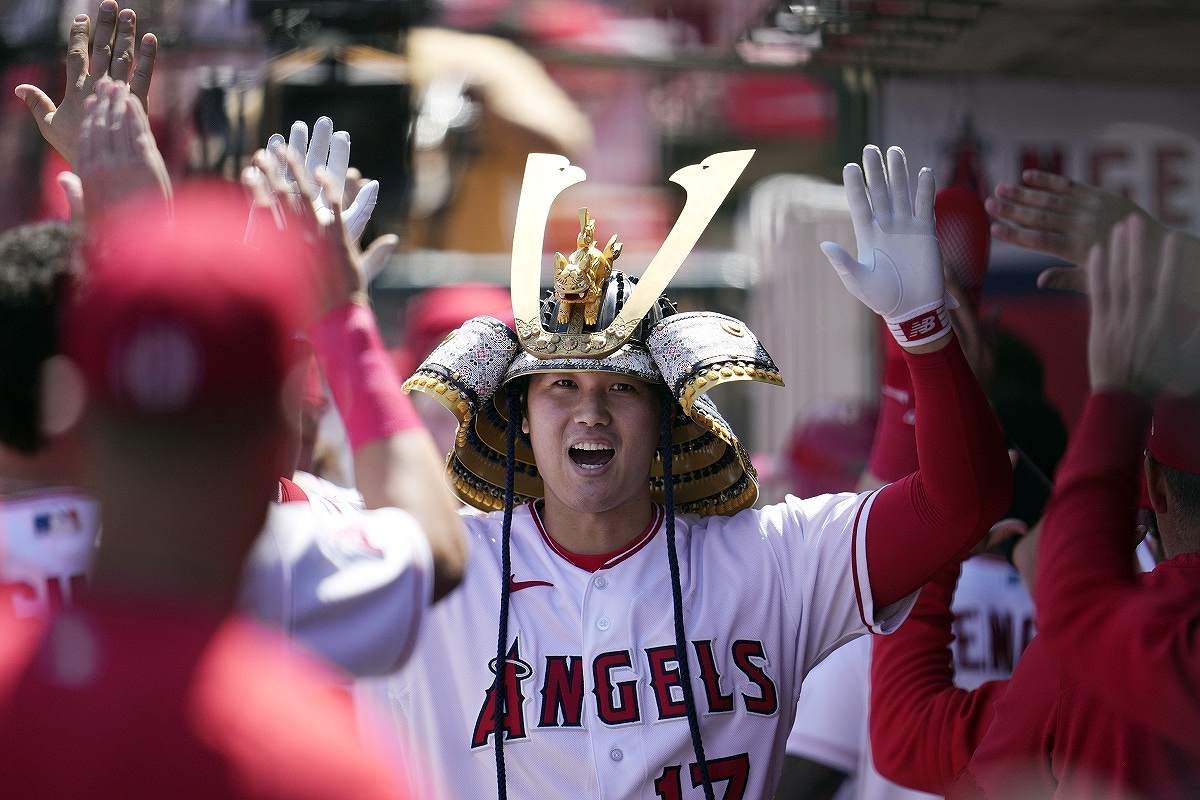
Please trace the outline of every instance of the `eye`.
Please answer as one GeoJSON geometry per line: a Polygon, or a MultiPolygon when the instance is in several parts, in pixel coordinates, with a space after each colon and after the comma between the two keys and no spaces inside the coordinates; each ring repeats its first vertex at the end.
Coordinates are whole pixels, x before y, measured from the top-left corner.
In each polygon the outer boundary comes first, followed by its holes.
{"type": "Polygon", "coordinates": [[[636,393],[637,389],[634,385],[626,383],[615,383],[610,386],[610,391],[625,393],[636,393]]]}
{"type": "Polygon", "coordinates": [[[551,386],[557,388],[574,388],[576,384],[572,379],[566,378],[559,378],[551,383],[551,386]]]}

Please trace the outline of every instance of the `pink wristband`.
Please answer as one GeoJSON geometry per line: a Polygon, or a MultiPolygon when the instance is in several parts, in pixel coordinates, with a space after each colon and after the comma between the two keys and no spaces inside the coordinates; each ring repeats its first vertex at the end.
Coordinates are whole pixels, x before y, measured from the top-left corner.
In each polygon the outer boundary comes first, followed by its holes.
{"type": "Polygon", "coordinates": [[[366,444],[423,425],[410,399],[404,394],[388,353],[384,348],[371,310],[355,303],[348,303],[327,314],[311,326],[309,336],[322,371],[332,391],[335,404],[342,418],[352,450],[356,451],[366,444]]]}

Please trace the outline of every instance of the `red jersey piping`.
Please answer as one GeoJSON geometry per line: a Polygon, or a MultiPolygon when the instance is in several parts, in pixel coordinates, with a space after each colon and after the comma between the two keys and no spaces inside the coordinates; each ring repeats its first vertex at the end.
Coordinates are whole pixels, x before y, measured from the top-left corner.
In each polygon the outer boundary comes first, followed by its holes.
{"type": "Polygon", "coordinates": [[[652,516],[648,525],[638,536],[618,550],[600,554],[578,554],[567,550],[557,543],[547,532],[536,506],[536,501],[530,501],[528,505],[531,516],[541,536],[548,547],[557,555],[582,570],[593,573],[601,569],[608,569],[633,556],[648,544],[661,526],[665,515],[663,507],[657,504],[652,504],[652,516]]]}

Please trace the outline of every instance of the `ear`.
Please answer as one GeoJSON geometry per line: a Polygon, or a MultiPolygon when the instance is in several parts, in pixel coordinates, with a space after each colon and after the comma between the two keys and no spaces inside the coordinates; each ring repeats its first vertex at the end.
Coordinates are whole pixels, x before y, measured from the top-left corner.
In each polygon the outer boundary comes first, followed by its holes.
{"type": "Polygon", "coordinates": [[[1145,475],[1148,495],[1153,511],[1157,514],[1169,514],[1171,505],[1165,475],[1161,467],[1150,454],[1146,452],[1145,459],[1145,475]]]}
{"type": "Polygon", "coordinates": [[[42,365],[40,377],[40,417],[42,434],[49,438],[61,436],[76,426],[82,417],[86,404],[86,392],[84,380],[77,366],[65,356],[57,355],[46,360],[42,365]]]}

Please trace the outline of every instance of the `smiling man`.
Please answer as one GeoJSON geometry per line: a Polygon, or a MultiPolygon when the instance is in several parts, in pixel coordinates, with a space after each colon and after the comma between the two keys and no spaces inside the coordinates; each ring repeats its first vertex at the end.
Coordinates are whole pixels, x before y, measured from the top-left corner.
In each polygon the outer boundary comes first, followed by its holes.
{"type": "Polygon", "coordinates": [[[778,781],[801,680],[827,653],[861,634],[890,632],[904,620],[919,587],[943,562],[963,556],[1007,506],[1012,482],[1001,432],[950,330],[933,223],[933,179],[922,169],[913,198],[902,151],[866,148],[863,164],[846,166],[846,186],[858,243],[858,259],[828,242],[823,248],[850,291],[883,316],[905,351],[916,399],[919,470],[876,491],[798,499],[755,510],[757,479],[743,446],[706,392],[737,379],[783,384],[774,363],[752,332],[738,320],[716,313],[680,313],[661,293],[750,158],[748,152],[717,154],[672,176],[688,190],[687,202],[665,244],[638,280],[613,268],[620,244],[595,245],[595,221],[584,211],[576,251],[556,258],[556,288],[538,300],[545,217],[555,197],[584,174],[558,156],[530,156],[518,211],[513,253],[514,330],[488,316],[467,321],[426,359],[405,387],[430,394],[454,413],[460,424],[446,470],[458,498],[488,513],[467,518],[471,551],[462,587],[432,611],[411,659],[397,674],[359,686],[362,703],[387,705],[384,726],[433,766],[423,791],[451,798],[490,796],[493,782],[500,797],[766,797],[778,781]]]}

